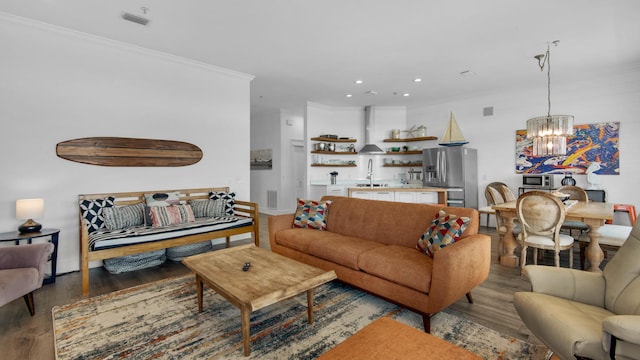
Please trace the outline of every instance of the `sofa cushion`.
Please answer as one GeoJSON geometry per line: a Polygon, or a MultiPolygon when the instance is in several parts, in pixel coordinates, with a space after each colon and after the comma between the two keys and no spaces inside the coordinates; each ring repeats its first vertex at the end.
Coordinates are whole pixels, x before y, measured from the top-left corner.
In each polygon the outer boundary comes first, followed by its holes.
{"type": "Polygon", "coordinates": [[[433,261],[432,257],[427,257],[411,248],[395,245],[387,245],[364,252],[360,256],[358,262],[358,266],[361,270],[370,274],[413,289],[426,293],[428,293],[430,289],[433,261]]]}
{"type": "Polygon", "coordinates": [[[293,228],[289,229],[283,229],[275,234],[275,243],[302,252],[308,253],[309,248],[309,244],[316,242],[329,237],[341,237],[342,235],[329,232],[320,232],[313,229],[293,228]]]}
{"type": "Polygon", "coordinates": [[[355,270],[360,270],[359,265],[359,256],[364,253],[373,249],[386,246],[383,244],[355,237],[343,236],[320,237],[316,241],[308,243],[308,254],[324,259],[355,270]]]}
{"type": "Polygon", "coordinates": [[[216,200],[206,199],[193,199],[189,201],[189,205],[191,205],[195,218],[207,218],[226,215],[225,210],[225,205],[226,201],[221,199],[216,200]]]}
{"type": "Polygon", "coordinates": [[[108,197],[103,199],[85,200],[81,201],[79,205],[81,210],[82,216],[87,226],[88,232],[91,233],[99,230],[105,228],[105,220],[103,214],[103,208],[110,207],[114,205],[115,197],[108,197]]]}
{"type": "Polygon", "coordinates": [[[451,244],[460,239],[460,237],[470,220],[468,217],[459,217],[453,214],[449,214],[442,210],[441,209],[436,217],[432,222],[431,225],[418,241],[416,249],[431,256],[437,251],[451,244]]]}
{"type": "Polygon", "coordinates": [[[180,204],[180,192],[170,192],[168,193],[154,193],[144,194],[145,201],[147,206],[151,207],[152,206],[167,206],[180,204]]]}
{"type": "Polygon", "coordinates": [[[149,208],[152,220],[152,226],[157,228],[175,224],[178,224],[190,222],[194,222],[195,218],[190,205],[174,205],[170,206],[153,206],[149,208]]]}
{"type": "Polygon", "coordinates": [[[309,228],[323,231],[327,229],[326,216],[332,201],[326,201],[320,202],[312,200],[304,200],[297,198],[297,209],[294,217],[293,228],[309,228]]]}
{"type": "Polygon", "coordinates": [[[128,227],[142,225],[145,223],[144,218],[144,203],[137,203],[137,204],[118,206],[106,207],[102,209],[105,222],[105,228],[112,231],[114,230],[123,229],[128,227]]]}
{"type": "Polygon", "coordinates": [[[224,205],[224,214],[232,216],[236,213],[234,211],[235,203],[235,192],[210,192],[208,197],[212,200],[222,200],[224,205]]]}

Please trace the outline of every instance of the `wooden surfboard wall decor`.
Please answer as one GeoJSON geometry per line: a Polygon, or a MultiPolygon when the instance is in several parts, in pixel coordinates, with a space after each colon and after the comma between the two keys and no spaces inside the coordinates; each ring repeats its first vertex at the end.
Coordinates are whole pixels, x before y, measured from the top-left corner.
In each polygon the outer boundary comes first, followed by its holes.
{"type": "Polygon", "coordinates": [[[116,137],[89,137],[64,141],[57,144],[56,153],[58,157],[75,162],[94,165],[120,167],[175,167],[191,165],[200,161],[203,155],[202,150],[197,146],[189,143],[177,141],[149,139],[116,137]]]}

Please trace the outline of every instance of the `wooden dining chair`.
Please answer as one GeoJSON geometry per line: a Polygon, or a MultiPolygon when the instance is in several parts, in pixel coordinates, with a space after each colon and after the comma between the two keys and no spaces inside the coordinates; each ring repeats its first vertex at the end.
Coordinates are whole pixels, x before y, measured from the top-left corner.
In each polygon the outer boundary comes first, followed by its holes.
{"type": "Polygon", "coordinates": [[[533,260],[536,265],[538,258],[538,249],[549,250],[554,251],[554,263],[556,267],[560,266],[559,252],[563,250],[569,250],[569,267],[573,268],[573,251],[572,251],[574,240],[571,236],[560,233],[560,229],[564,221],[566,214],[565,206],[558,198],[546,192],[538,191],[531,191],[520,195],[516,204],[516,213],[522,227],[522,242],[521,265],[523,268],[526,263],[527,248],[530,247],[534,248],[533,260]]]}
{"type": "MultiPolygon", "coordinates": [[[[557,190],[559,193],[568,194],[570,200],[585,201],[589,201],[588,195],[586,191],[582,188],[577,186],[563,186],[557,190]]],[[[579,231],[578,238],[590,229],[585,223],[579,221],[569,220],[564,222],[562,226],[562,230],[567,230],[570,236],[574,236],[573,235],[572,231],[576,230],[579,231]]]]}
{"type": "MultiPolygon", "coordinates": [[[[510,191],[506,184],[499,182],[492,182],[485,187],[485,197],[489,206],[494,205],[498,205],[510,201],[517,200],[510,191]],[[505,193],[505,188],[512,195],[505,193]],[[505,200],[505,194],[507,198],[513,198],[510,200],[505,200]]],[[[496,229],[501,240],[499,243],[500,247],[503,244],[502,240],[507,230],[506,226],[502,223],[502,219],[499,213],[496,211],[496,229]]],[[[521,228],[517,223],[512,232],[514,238],[518,239],[521,232],[521,228]]],[[[503,250],[499,247],[499,255],[503,250]]]]}
{"type": "MultiPolygon", "coordinates": [[[[614,204],[614,214],[617,212],[626,212],[629,217],[629,221],[630,225],[618,224],[609,220],[602,226],[598,230],[600,237],[598,242],[604,253],[604,257],[607,258],[607,251],[610,250],[617,251],[624,243],[629,236],[630,232],[636,221],[636,211],[634,205],[622,204],[614,204]]],[[[585,270],[585,253],[586,249],[591,239],[586,235],[582,235],[579,239],[580,253],[580,261],[581,269],[585,270]]]]}

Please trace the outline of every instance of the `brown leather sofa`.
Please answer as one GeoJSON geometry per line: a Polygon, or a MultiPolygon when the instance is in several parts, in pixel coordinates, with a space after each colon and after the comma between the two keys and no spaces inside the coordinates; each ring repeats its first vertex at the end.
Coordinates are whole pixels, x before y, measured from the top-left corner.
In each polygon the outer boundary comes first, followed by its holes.
{"type": "Polygon", "coordinates": [[[472,302],[470,291],[485,280],[489,274],[491,254],[491,240],[488,235],[478,234],[479,216],[477,210],[469,208],[443,207],[437,205],[390,202],[341,197],[325,196],[322,200],[332,200],[327,216],[327,231],[297,228],[292,228],[294,214],[270,216],[269,221],[269,238],[272,251],[319,268],[335,271],[339,280],[403,306],[422,315],[425,331],[430,332],[430,316],[452,304],[464,295],[472,302]],[[436,252],[433,258],[417,250],[416,245],[421,236],[425,232],[441,208],[448,213],[472,218],[459,241],[436,252]]]}

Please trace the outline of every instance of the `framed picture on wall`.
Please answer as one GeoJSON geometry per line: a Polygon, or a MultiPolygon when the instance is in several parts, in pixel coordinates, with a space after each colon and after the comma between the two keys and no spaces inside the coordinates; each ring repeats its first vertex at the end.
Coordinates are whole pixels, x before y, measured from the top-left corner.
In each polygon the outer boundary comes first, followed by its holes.
{"type": "Polygon", "coordinates": [[[574,135],[567,139],[567,155],[560,156],[532,157],[532,139],[526,139],[526,130],[516,130],[516,174],[539,174],[543,173],[550,174],[585,174],[588,167],[594,162],[599,164],[600,169],[594,172],[601,175],[619,175],[619,151],[618,147],[620,122],[608,122],[604,123],[574,125],[574,135]]]}
{"type": "Polygon", "coordinates": [[[271,170],[272,168],[273,157],[272,153],[272,149],[263,149],[259,150],[250,150],[250,170],[271,170]]]}

